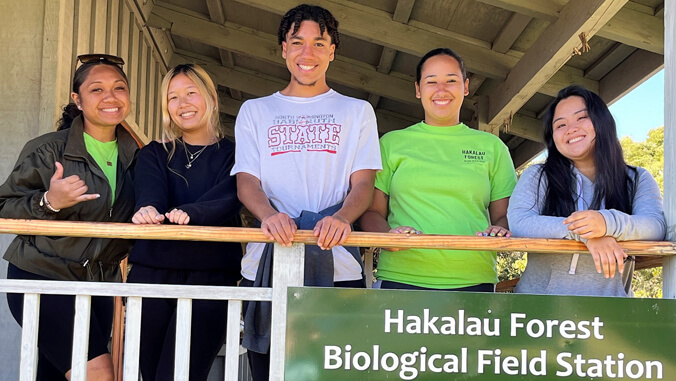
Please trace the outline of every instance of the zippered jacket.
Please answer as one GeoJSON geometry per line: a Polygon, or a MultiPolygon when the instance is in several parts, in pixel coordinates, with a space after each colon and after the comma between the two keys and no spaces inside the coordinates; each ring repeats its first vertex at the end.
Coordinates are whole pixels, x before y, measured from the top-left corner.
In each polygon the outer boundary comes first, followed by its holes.
{"type": "MultiPolygon", "coordinates": [[[[9,177],[0,187],[0,218],[82,221],[93,222],[129,222],[134,211],[133,165],[139,146],[121,124],[117,126],[118,155],[115,203],[111,206],[112,192],[106,177],[87,150],[84,141],[82,116],[78,116],[69,129],[49,133],[29,141],[24,147],[9,177]],[[55,171],[57,160],[64,168],[63,178],[76,174],[85,183],[89,194],[98,193],[101,197],[94,200],[84,201],[55,213],[40,205],[44,193],[49,189],[50,181],[55,171]]],[[[78,280],[117,281],[121,279],[119,263],[130,251],[133,241],[120,239],[19,235],[11,242],[3,258],[23,270],[57,280],[78,280]]]]}

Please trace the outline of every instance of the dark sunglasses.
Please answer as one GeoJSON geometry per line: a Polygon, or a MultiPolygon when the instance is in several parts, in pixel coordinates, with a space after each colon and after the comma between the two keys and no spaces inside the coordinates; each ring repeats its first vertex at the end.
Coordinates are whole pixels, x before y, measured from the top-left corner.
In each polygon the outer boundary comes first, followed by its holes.
{"type": "Polygon", "coordinates": [[[124,60],[120,57],[112,55],[106,54],[84,54],[78,56],[77,60],[83,64],[99,62],[103,62],[105,63],[112,64],[120,66],[124,65],[124,60]]]}

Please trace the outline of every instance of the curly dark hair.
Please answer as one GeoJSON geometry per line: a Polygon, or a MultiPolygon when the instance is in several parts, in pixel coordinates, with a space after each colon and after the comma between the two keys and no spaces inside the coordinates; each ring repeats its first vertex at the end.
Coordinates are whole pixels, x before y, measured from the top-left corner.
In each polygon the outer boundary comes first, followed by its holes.
{"type": "Polygon", "coordinates": [[[278,43],[281,45],[286,39],[287,35],[291,29],[293,36],[297,33],[301,23],[306,20],[317,22],[319,24],[321,35],[326,31],[330,37],[332,45],[333,43],[337,49],[340,43],[340,38],[338,30],[339,23],[327,9],[313,5],[302,4],[288,11],[282,18],[278,32],[278,43]]]}

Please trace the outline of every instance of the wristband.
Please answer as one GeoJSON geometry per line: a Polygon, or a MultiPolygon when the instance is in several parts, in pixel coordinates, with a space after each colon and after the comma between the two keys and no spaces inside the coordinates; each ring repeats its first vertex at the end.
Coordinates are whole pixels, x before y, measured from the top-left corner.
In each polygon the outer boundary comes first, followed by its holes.
{"type": "Polygon", "coordinates": [[[43,195],[40,201],[39,205],[46,208],[50,211],[54,213],[56,213],[60,212],[61,209],[57,209],[51,206],[50,202],[47,199],[47,195],[48,191],[46,191],[43,195]]]}

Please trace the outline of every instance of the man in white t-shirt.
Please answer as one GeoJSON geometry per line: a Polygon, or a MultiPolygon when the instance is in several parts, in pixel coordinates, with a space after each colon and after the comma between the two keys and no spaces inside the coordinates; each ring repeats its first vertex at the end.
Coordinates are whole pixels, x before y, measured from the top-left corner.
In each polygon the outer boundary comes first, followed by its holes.
{"type": "MultiPolygon", "coordinates": [[[[373,193],[375,172],[382,169],[378,141],[377,126],[374,112],[369,102],[341,95],[328,87],[326,80],[326,72],[339,44],[338,23],[329,11],[317,6],[301,5],[289,11],[282,19],[278,37],[291,79],[286,88],[267,97],[246,101],[240,109],[235,126],[236,144],[236,160],[232,173],[237,175],[238,197],[247,208],[261,223],[262,232],[282,245],[291,246],[297,226],[293,220],[304,211],[319,212],[343,202],[337,211],[319,220],[314,227],[320,249],[332,250],[334,266],[333,279],[335,286],[352,287],[362,285],[362,264],[341,245],[351,232],[351,225],[370,205],[373,193]]],[[[242,264],[243,285],[253,285],[265,244],[249,242],[242,264]]],[[[254,380],[267,379],[266,359],[252,358],[249,350],[254,380]]]]}

